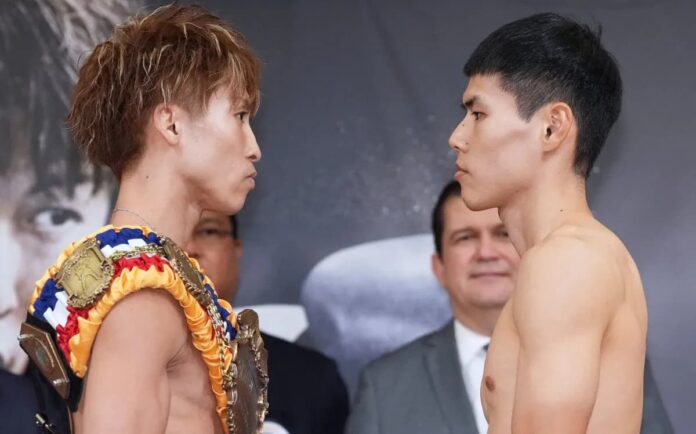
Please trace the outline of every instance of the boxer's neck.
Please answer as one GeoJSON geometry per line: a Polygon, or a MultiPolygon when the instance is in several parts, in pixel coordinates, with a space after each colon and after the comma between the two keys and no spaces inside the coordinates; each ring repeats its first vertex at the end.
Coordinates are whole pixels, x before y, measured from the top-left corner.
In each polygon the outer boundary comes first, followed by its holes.
{"type": "Polygon", "coordinates": [[[499,214],[518,253],[522,255],[532,247],[540,242],[559,227],[593,218],[587,200],[584,180],[573,173],[565,176],[541,176],[527,189],[519,192],[512,198],[510,202],[499,208],[499,214]]]}

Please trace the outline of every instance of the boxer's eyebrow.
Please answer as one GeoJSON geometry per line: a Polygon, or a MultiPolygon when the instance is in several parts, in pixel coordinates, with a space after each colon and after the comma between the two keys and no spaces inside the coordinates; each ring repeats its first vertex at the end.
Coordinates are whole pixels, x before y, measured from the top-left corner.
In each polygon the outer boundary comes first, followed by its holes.
{"type": "Polygon", "coordinates": [[[463,106],[464,107],[467,109],[471,110],[474,104],[475,104],[480,101],[479,100],[478,96],[473,96],[464,101],[463,106]]]}

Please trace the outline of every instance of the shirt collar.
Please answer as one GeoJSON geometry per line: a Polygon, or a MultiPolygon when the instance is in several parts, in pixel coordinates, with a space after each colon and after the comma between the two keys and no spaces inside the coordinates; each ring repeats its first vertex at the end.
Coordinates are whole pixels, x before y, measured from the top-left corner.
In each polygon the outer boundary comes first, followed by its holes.
{"type": "Polygon", "coordinates": [[[484,346],[488,345],[490,341],[490,337],[481,335],[467,328],[455,319],[454,322],[454,331],[457,348],[461,365],[467,365],[483,350],[484,346]]]}

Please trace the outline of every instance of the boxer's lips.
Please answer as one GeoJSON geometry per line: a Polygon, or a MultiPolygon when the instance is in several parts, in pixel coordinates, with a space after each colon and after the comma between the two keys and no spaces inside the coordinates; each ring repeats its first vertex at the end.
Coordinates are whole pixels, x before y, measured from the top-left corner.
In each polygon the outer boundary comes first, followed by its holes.
{"type": "Polygon", "coordinates": [[[249,181],[250,184],[252,189],[255,187],[255,179],[257,175],[257,173],[255,170],[254,172],[250,174],[246,177],[245,178],[246,181],[249,181]]]}
{"type": "Polygon", "coordinates": [[[469,171],[467,170],[459,164],[456,164],[456,168],[454,176],[455,180],[456,179],[460,178],[461,176],[470,175],[469,171]]]}

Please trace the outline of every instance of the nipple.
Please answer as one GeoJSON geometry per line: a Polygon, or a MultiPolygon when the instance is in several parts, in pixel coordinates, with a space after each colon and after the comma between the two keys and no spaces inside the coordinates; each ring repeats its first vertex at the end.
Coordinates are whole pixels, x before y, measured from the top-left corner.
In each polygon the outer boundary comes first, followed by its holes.
{"type": "Polygon", "coordinates": [[[485,385],[488,391],[493,392],[495,389],[495,383],[494,379],[490,376],[487,375],[484,380],[485,385]]]}

